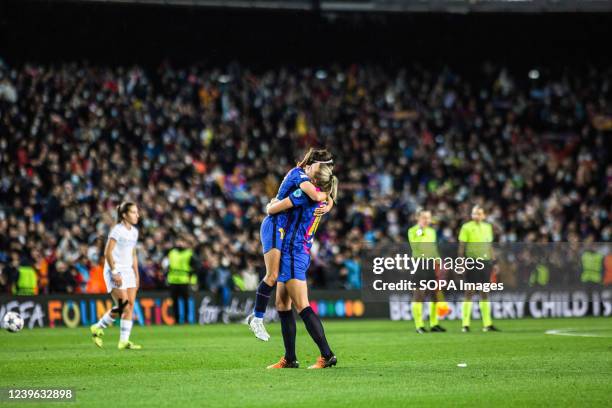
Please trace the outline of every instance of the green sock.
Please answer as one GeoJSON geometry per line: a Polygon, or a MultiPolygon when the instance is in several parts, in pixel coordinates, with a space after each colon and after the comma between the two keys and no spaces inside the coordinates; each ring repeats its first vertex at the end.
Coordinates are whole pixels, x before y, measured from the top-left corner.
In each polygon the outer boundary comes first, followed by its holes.
{"type": "Polygon", "coordinates": [[[462,326],[470,326],[471,315],[472,309],[472,301],[470,300],[468,301],[464,301],[462,304],[462,326]]]}
{"type": "Polygon", "coordinates": [[[413,302],[411,303],[413,318],[415,323],[416,329],[424,327],[423,318],[423,302],[413,302]]]}
{"type": "Polygon", "coordinates": [[[439,324],[437,313],[437,302],[429,302],[429,319],[430,327],[433,327],[439,324]]]}
{"type": "Polygon", "coordinates": [[[484,327],[487,327],[492,325],[492,321],[491,312],[490,302],[488,300],[486,301],[481,300],[479,303],[481,313],[484,327]]]}

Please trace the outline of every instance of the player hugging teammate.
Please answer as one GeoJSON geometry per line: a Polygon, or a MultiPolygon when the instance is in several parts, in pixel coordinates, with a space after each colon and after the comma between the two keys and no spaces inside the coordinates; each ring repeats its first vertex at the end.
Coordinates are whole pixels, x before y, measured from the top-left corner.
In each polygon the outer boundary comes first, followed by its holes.
{"type": "MultiPolygon", "coordinates": [[[[310,366],[311,369],[327,368],[335,365],[337,360],[328,344],[321,321],[309,305],[307,290],[306,273],[310,263],[310,251],[316,231],[324,214],[328,211],[336,197],[338,185],[337,179],[333,174],[333,164],[331,156],[326,150],[315,150],[311,149],[299,166],[288,173],[279,190],[279,195],[267,206],[268,220],[272,217],[281,217],[281,224],[273,229],[272,237],[263,222],[261,237],[265,255],[273,250],[279,251],[279,263],[271,265],[266,261],[267,275],[258,288],[255,310],[255,317],[251,317],[249,323],[257,338],[263,327],[262,318],[274,283],[278,280],[275,303],[281,320],[281,327],[285,349],[285,353],[278,363],[268,366],[268,368],[299,368],[295,347],[296,335],[296,322],[292,308],[294,304],[311,337],[319,348],[320,355],[316,363],[310,366]],[[299,185],[306,179],[318,189],[325,193],[322,198],[307,194],[299,185]]],[[[261,340],[269,339],[264,327],[263,332],[267,336],[261,340]]]]}
{"type": "MultiPolygon", "coordinates": [[[[257,288],[254,311],[247,319],[250,328],[259,340],[268,341],[270,337],[263,324],[263,319],[270,296],[278,278],[281,253],[283,242],[287,235],[288,212],[281,212],[274,214],[269,214],[263,220],[260,231],[260,236],[266,270],[266,275],[257,288]]],[[[298,164],[286,174],[275,197],[272,202],[283,200],[297,189],[301,189],[309,198],[316,202],[327,201],[327,205],[316,210],[316,215],[323,215],[333,207],[333,200],[328,200],[328,194],[317,189],[311,180],[322,165],[332,168],[334,162],[331,155],[326,149],[310,149],[298,164]]]]}

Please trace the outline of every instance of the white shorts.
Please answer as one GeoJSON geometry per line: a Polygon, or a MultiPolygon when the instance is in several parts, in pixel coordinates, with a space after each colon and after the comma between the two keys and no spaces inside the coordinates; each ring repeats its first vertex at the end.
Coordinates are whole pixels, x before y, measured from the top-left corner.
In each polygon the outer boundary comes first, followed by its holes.
{"type": "Polygon", "coordinates": [[[121,275],[122,280],[122,284],[119,288],[112,282],[111,277],[111,273],[110,269],[104,268],[104,278],[107,290],[109,294],[113,288],[120,289],[136,288],[136,276],[132,268],[125,270],[118,270],[119,275],[121,275]]]}

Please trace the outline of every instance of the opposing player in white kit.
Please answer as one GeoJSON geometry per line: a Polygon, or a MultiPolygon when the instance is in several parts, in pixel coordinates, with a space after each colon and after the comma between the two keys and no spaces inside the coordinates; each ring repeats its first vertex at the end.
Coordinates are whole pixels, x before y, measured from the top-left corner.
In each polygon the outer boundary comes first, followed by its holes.
{"type": "Polygon", "coordinates": [[[142,346],[132,343],[129,338],[133,322],[132,317],[134,303],[139,285],[139,277],[136,247],[138,236],[138,231],[135,226],[139,218],[138,208],[134,202],[123,202],[117,209],[118,224],[113,227],[109,235],[104,254],[105,258],[104,275],[107,290],[111,295],[115,304],[113,308],[106,312],[98,322],[90,327],[93,341],[99,347],[103,346],[102,337],[104,333],[103,329],[111,325],[116,318],[120,316],[120,339],[118,345],[118,349],[141,349],[142,346]]]}

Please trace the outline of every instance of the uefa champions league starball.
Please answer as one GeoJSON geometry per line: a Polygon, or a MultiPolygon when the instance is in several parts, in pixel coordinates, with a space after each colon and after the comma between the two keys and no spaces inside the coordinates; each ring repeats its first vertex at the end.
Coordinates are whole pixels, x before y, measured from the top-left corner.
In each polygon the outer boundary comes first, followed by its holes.
{"type": "Polygon", "coordinates": [[[4,317],[2,321],[2,327],[13,334],[22,330],[24,326],[24,321],[22,317],[18,313],[14,312],[7,312],[4,317]]]}

